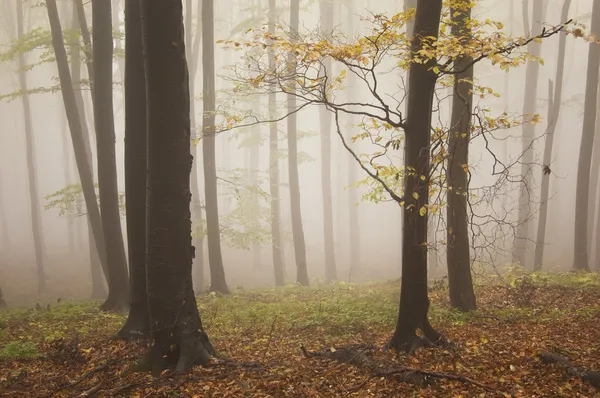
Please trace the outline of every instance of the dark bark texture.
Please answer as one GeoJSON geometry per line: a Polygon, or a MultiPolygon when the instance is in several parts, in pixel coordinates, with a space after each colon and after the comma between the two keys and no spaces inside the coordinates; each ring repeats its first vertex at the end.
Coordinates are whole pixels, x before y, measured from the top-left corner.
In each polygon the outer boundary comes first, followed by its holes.
{"type": "Polygon", "coordinates": [[[176,364],[176,372],[184,372],[196,363],[205,364],[214,351],[203,329],[192,286],[192,259],[190,174],[192,165],[190,134],[190,115],[189,80],[185,52],[183,20],[183,9],[181,0],[142,0],[142,25],[146,81],[148,170],[147,257],[146,267],[147,277],[147,288],[151,333],[153,341],[149,354],[153,374],[158,375],[160,371],[172,364],[176,364]]]}
{"type": "MultiPolygon", "coordinates": [[[[470,245],[468,223],[467,199],[469,186],[468,157],[469,142],[471,137],[471,120],[473,97],[473,67],[468,67],[472,62],[472,57],[465,56],[456,60],[454,64],[455,78],[452,101],[451,129],[449,133],[448,143],[447,200],[447,260],[450,301],[452,307],[464,311],[476,310],[476,302],[470,264],[470,245]]],[[[451,10],[454,24],[451,29],[452,35],[466,42],[471,36],[471,30],[467,23],[471,14],[470,1],[455,1],[455,8],[451,10]]]]}
{"type": "MultiPolygon", "coordinates": [[[[432,104],[436,80],[436,76],[431,69],[433,61],[422,64],[411,63],[409,73],[407,114],[405,129],[406,138],[404,155],[406,168],[414,168],[416,175],[407,175],[404,182],[405,202],[403,209],[403,226],[402,275],[399,311],[395,331],[387,347],[397,350],[411,352],[420,345],[429,342],[436,343],[442,340],[442,336],[430,326],[428,316],[429,302],[427,286],[427,241],[427,215],[421,217],[419,210],[428,204],[430,164],[430,139],[432,104]],[[417,337],[417,329],[423,332],[423,338],[417,337]],[[418,200],[412,195],[418,193],[418,200]],[[427,177],[422,181],[421,176],[427,177]]],[[[411,51],[416,57],[422,46],[424,36],[438,37],[442,5],[442,0],[433,0],[426,2],[422,2],[417,6],[414,30],[416,34],[411,43],[411,51]]]]}
{"type": "MultiPolygon", "coordinates": [[[[281,232],[281,206],[280,183],[279,155],[278,136],[278,129],[276,121],[269,124],[269,183],[271,199],[271,222],[272,252],[274,272],[275,285],[280,286],[284,285],[284,271],[282,247],[281,232]]],[[[275,87],[274,83],[269,87],[268,102],[269,120],[275,120],[277,111],[275,87]]],[[[271,34],[275,35],[276,9],[276,0],[269,0],[269,14],[268,29],[271,34]]],[[[269,46],[269,69],[271,70],[275,67],[273,50],[269,46]]]]}
{"type": "Polygon", "coordinates": [[[216,101],[215,94],[214,27],[214,0],[202,0],[202,25],[203,35],[202,39],[203,91],[203,127],[202,134],[204,170],[207,232],[209,263],[211,280],[210,290],[228,295],[229,291],[226,281],[221,249],[220,231],[218,205],[218,193],[216,167],[215,142],[216,135],[215,130],[215,111],[216,101]]]}
{"type": "Polygon", "coordinates": [[[61,89],[66,112],[77,165],[88,216],[98,253],[105,253],[105,245],[102,230],[102,223],[94,186],[93,175],[88,158],[82,125],[85,121],[81,119],[69,69],[67,54],[64,45],[61,26],[56,5],[56,0],[47,0],[47,9],[52,37],[52,44],[55,52],[61,89]]]}
{"type": "Polygon", "coordinates": [[[149,319],[146,283],[146,181],[147,177],[146,102],[146,83],[144,66],[140,0],[125,0],[125,33],[126,41],[125,50],[126,56],[124,68],[125,76],[125,187],[129,269],[130,305],[128,319],[118,334],[120,338],[129,339],[145,337],[149,331],[149,319]]]}
{"type": "Polygon", "coordinates": [[[109,288],[108,297],[101,307],[105,310],[123,310],[129,307],[129,289],[126,257],[119,210],[116,161],[113,103],[113,67],[113,46],[111,8],[111,3],[104,0],[92,0],[93,40],[94,73],[93,78],[95,87],[93,104],[98,160],[98,178],[100,207],[102,219],[102,227],[105,240],[108,275],[107,280],[109,288]]]}
{"type": "MultiPolygon", "coordinates": [[[[23,93],[21,97],[23,109],[25,138],[26,144],[26,159],[28,178],[28,184],[30,200],[30,212],[34,252],[37,271],[38,285],[38,294],[44,293],[46,288],[46,277],[44,269],[44,255],[43,228],[41,220],[37,178],[35,146],[31,108],[28,93],[27,95],[28,86],[25,66],[25,59],[23,51],[18,51],[17,55],[19,86],[23,93]]],[[[23,22],[23,9],[21,1],[17,1],[17,36],[20,41],[24,33],[23,22]]]]}
{"type": "MultiPolygon", "coordinates": [[[[600,61],[600,49],[596,43],[590,43],[587,65],[586,85],[582,136],[578,163],[575,212],[574,255],[573,266],[574,270],[590,271],[588,252],[588,246],[587,225],[589,216],[588,210],[591,162],[595,137],[595,129],[600,61]]],[[[595,1],[593,5],[592,12],[591,33],[597,36],[600,35],[600,2],[595,1]]]]}
{"type": "MultiPolygon", "coordinates": [[[[289,116],[287,118],[288,166],[290,194],[290,201],[292,225],[292,231],[296,266],[297,270],[296,282],[304,286],[308,286],[309,282],[307,266],[305,240],[302,222],[300,189],[299,182],[297,136],[297,103],[295,95],[295,82],[292,82],[287,97],[287,111],[289,116]]],[[[291,0],[290,17],[290,27],[293,41],[297,34],[299,26],[299,0],[291,0]]],[[[294,52],[288,55],[288,62],[290,70],[295,70],[297,65],[294,52]]]]}

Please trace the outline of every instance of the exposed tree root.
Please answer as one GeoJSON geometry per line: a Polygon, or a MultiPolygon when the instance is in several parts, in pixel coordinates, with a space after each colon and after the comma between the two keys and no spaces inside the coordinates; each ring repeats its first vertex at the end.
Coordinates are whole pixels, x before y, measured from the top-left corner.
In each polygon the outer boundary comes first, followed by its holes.
{"type": "Polygon", "coordinates": [[[44,397],[48,398],[56,395],[60,391],[67,389],[72,388],[86,380],[92,376],[96,373],[103,370],[109,366],[118,362],[125,358],[118,358],[106,362],[91,369],[86,372],[80,377],[72,382],[63,385],[53,390],[44,397]]]}
{"type": "Polygon", "coordinates": [[[595,387],[600,389],[600,372],[588,370],[582,367],[576,366],[565,357],[548,351],[542,351],[537,355],[544,364],[557,364],[563,367],[568,375],[577,377],[584,381],[589,383],[595,387]]]}
{"type": "Polygon", "coordinates": [[[367,349],[374,350],[376,347],[368,346],[357,346],[325,349],[315,352],[311,352],[302,346],[301,349],[306,358],[323,358],[343,363],[348,363],[367,370],[371,373],[365,380],[358,385],[349,389],[348,392],[354,392],[359,390],[365,386],[371,378],[384,377],[399,382],[403,382],[422,387],[432,384],[435,379],[443,379],[461,382],[474,385],[488,392],[497,392],[497,390],[491,387],[465,376],[435,372],[424,371],[420,369],[405,367],[398,368],[382,371],[384,364],[378,364],[366,354],[367,349]]]}
{"type": "Polygon", "coordinates": [[[122,328],[118,331],[115,337],[121,339],[128,341],[137,340],[141,340],[145,339],[149,337],[149,326],[148,313],[141,311],[134,311],[131,309],[128,317],[125,323],[122,328]]]}

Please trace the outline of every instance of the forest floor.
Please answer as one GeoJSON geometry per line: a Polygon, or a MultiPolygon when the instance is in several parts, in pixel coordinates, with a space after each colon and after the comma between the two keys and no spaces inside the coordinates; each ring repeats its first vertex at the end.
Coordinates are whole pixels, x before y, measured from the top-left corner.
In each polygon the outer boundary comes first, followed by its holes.
{"type": "Polygon", "coordinates": [[[600,275],[540,274],[528,277],[479,282],[477,288],[479,311],[467,314],[449,309],[447,284],[437,281],[431,288],[431,321],[452,343],[447,347],[423,349],[408,357],[372,348],[383,346],[393,331],[397,309],[399,282],[356,284],[343,283],[307,288],[292,286],[267,290],[237,290],[230,296],[202,295],[198,302],[205,327],[219,353],[235,361],[194,368],[188,375],[153,379],[149,374],[131,372],[132,364],[145,353],[145,343],[128,343],[111,338],[125,319],[123,315],[99,312],[95,302],[62,302],[31,309],[15,309],[0,313],[0,396],[21,397],[131,396],[144,397],[450,397],[490,397],[499,396],[532,397],[599,396],[600,389],[581,379],[581,373],[541,362],[538,356],[543,350],[556,353],[587,369],[600,371],[600,275]],[[327,355],[353,345],[361,360],[358,365],[304,355],[301,347],[327,355]]]}

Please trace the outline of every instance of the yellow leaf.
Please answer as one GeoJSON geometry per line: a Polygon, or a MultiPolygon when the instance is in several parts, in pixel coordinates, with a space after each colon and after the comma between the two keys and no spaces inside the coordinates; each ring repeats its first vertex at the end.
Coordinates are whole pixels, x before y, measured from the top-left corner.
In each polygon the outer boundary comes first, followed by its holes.
{"type": "Polygon", "coordinates": [[[415,191],[412,195],[415,200],[418,200],[419,198],[419,194],[416,192],[415,191]]]}
{"type": "Polygon", "coordinates": [[[419,211],[419,214],[424,217],[427,212],[427,210],[425,206],[422,206],[419,211]]]}
{"type": "Polygon", "coordinates": [[[193,145],[196,146],[197,146],[200,140],[200,138],[195,138],[193,141],[193,145]]]}

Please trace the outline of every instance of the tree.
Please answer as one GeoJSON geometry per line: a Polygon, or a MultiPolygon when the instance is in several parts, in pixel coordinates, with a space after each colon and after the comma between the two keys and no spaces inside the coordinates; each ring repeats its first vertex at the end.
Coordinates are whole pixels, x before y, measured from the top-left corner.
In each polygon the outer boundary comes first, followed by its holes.
{"type": "Polygon", "coordinates": [[[127,263],[120,220],[118,194],[115,145],[112,79],[113,48],[111,3],[104,0],[92,0],[93,42],[94,73],[93,77],[95,90],[93,106],[98,158],[98,179],[103,232],[105,241],[108,276],[109,294],[101,308],[107,310],[122,310],[128,307],[129,288],[127,270],[127,263]]]}
{"type": "MultiPolygon", "coordinates": [[[[590,271],[588,252],[588,240],[587,233],[589,192],[592,151],[595,139],[595,126],[598,98],[598,86],[600,63],[600,50],[596,42],[590,42],[587,66],[585,100],[580,153],[578,161],[575,212],[574,254],[573,269],[583,271],[590,271]]],[[[592,11],[591,34],[600,36],[600,2],[594,2],[592,11]]]]}
{"type": "MultiPolygon", "coordinates": [[[[195,104],[195,80],[199,64],[198,62],[200,49],[200,42],[202,30],[200,24],[202,3],[198,1],[197,16],[198,25],[194,34],[192,27],[193,13],[191,0],[186,0],[186,17],[185,24],[187,59],[191,60],[189,69],[190,93],[190,112],[191,128],[194,133],[197,131],[195,104]]],[[[200,161],[198,147],[195,144],[192,154],[194,158],[191,175],[192,201],[192,221],[200,225],[203,225],[203,218],[200,191],[198,179],[199,175],[200,161]]],[[[193,266],[195,270],[194,284],[196,291],[201,291],[204,287],[204,234],[199,231],[199,228],[193,228],[193,245],[195,249],[194,261],[193,266]]]]}
{"type": "MultiPolygon", "coordinates": [[[[532,168],[533,162],[533,147],[535,132],[535,123],[531,122],[536,110],[536,102],[540,63],[533,59],[527,62],[526,70],[523,112],[523,127],[521,165],[521,174],[522,182],[519,195],[518,210],[518,225],[515,235],[513,261],[527,268],[527,252],[529,231],[530,205],[531,201],[530,192],[533,188],[532,168]]],[[[532,23],[533,27],[531,33],[532,37],[538,35],[542,32],[543,2],[538,0],[533,3],[532,23]]],[[[528,13],[529,1],[525,0],[523,4],[524,33],[529,35],[529,18],[528,13]]],[[[541,52],[541,44],[531,40],[528,45],[528,51],[534,57],[539,57],[541,52]]]]}
{"type": "MultiPolygon", "coordinates": [[[[272,122],[269,125],[269,185],[270,189],[271,229],[271,241],[274,272],[275,285],[280,286],[284,285],[284,272],[281,231],[281,206],[280,183],[278,129],[276,118],[276,88],[274,84],[270,84],[268,96],[268,108],[269,118],[272,122]]],[[[268,30],[270,34],[275,34],[276,10],[276,0],[269,0],[268,23],[268,30]]],[[[269,48],[268,58],[269,68],[271,70],[275,68],[274,52],[272,48],[269,48]]]]}
{"type": "MultiPolygon", "coordinates": [[[[468,55],[457,58],[454,63],[454,86],[453,90],[451,120],[448,142],[447,195],[447,261],[450,302],[452,307],[465,311],[476,310],[476,301],[471,272],[470,244],[468,223],[467,198],[469,190],[468,166],[469,162],[468,155],[469,143],[471,136],[471,126],[473,95],[473,75],[472,58],[468,55]]],[[[469,22],[471,15],[471,5],[469,0],[455,0],[451,11],[453,22],[451,34],[461,40],[463,47],[472,37],[469,22]]]]}
{"type": "Polygon", "coordinates": [[[147,208],[146,203],[147,160],[146,85],[144,62],[140,0],[125,0],[125,63],[124,67],[125,79],[125,181],[127,233],[129,268],[129,289],[130,293],[129,302],[129,315],[127,321],[118,333],[121,338],[128,339],[145,337],[149,332],[149,319],[146,283],[146,216],[147,208]]]}
{"type": "Polygon", "coordinates": [[[0,286],[0,309],[4,309],[7,308],[7,305],[3,295],[2,289],[0,286]]]}
{"type": "MultiPolygon", "coordinates": [[[[552,82],[549,83],[548,125],[546,133],[546,139],[544,149],[543,164],[549,167],[552,160],[554,138],[562,101],[562,91],[565,61],[566,33],[561,33],[559,37],[558,55],[555,80],[556,88],[552,88],[552,82]]],[[[540,205],[538,225],[534,259],[534,271],[542,270],[546,230],[546,226],[548,210],[548,196],[550,181],[550,174],[546,170],[542,170],[540,200],[540,205]]],[[[561,20],[567,20],[570,6],[572,0],[565,0],[563,4],[561,15],[561,20]]]]}
{"type": "Polygon", "coordinates": [[[83,121],[80,117],[69,68],[67,56],[63,40],[62,31],[55,0],[47,0],[47,9],[52,38],[52,45],[55,53],[62,95],[69,126],[77,166],[87,209],[88,216],[96,245],[99,254],[106,252],[100,213],[96,197],[92,170],[88,159],[82,125],[83,121]]]}
{"type": "MultiPolygon", "coordinates": [[[[184,372],[196,363],[205,364],[215,351],[203,329],[192,286],[192,259],[190,174],[193,160],[191,154],[189,78],[186,62],[183,22],[183,7],[181,1],[159,2],[152,0],[142,0],[141,7],[145,70],[146,74],[148,183],[147,244],[147,261],[146,265],[149,314],[153,343],[148,355],[153,374],[157,375],[171,363],[176,364],[176,372],[184,372]]],[[[202,10],[212,16],[212,8],[208,5],[202,10]]],[[[212,41],[212,35],[205,32],[205,37],[212,41]]],[[[205,52],[203,58],[212,56],[205,52]]]]}
{"type": "MultiPolygon", "coordinates": [[[[38,286],[38,294],[44,293],[46,286],[46,277],[44,271],[44,257],[43,226],[41,221],[35,155],[35,145],[33,131],[31,109],[28,92],[28,86],[26,72],[25,58],[23,52],[19,51],[17,55],[19,85],[22,92],[21,98],[23,109],[25,138],[26,144],[26,156],[28,179],[28,183],[30,202],[30,212],[34,251],[37,270],[38,286]]],[[[17,0],[17,36],[18,40],[22,39],[24,33],[23,22],[23,12],[22,1],[17,0]]]]}
{"type": "MultiPolygon", "coordinates": [[[[301,211],[301,201],[299,181],[298,163],[297,134],[297,108],[295,92],[295,81],[291,81],[289,91],[287,98],[287,113],[288,111],[287,123],[288,164],[291,216],[295,258],[297,271],[296,282],[305,286],[309,285],[306,256],[306,250],[301,211]]],[[[297,38],[299,23],[299,0],[290,0],[290,28],[293,41],[297,38]]],[[[296,70],[296,56],[293,52],[289,52],[288,57],[288,67],[290,71],[296,70]]]]}
{"type": "MultiPolygon", "coordinates": [[[[333,222],[333,211],[331,185],[331,129],[332,115],[323,105],[319,110],[320,131],[321,143],[321,180],[323,211],[324,244],[325,260],[325,275],[326,281],[332,281],[337,279],[337,274],[335,260],[333,222]]],[[[326,36],[331,34],[333,30],[334,20],[333,4],[331,0],[320,0],[321,33],[326,36]]],[[[328,57],[323,60],[320,70],[322,77],[332,73],[332,59],[328,57]]]]}
{"type": "Polygon", "coordinates": [[[211,277],[210,290],[226,294],[230,293],[226,281],[221,249],[218,203],[215,145],[216,132],[215,127],[215,111],[216,105],[214,55],[214,0],[202,0],[202,47],[203,97],[203,117],[202,140],[204,169],[207,235],[210,273],[211,277]]]}

